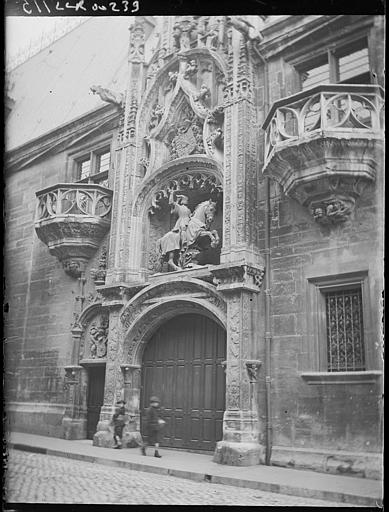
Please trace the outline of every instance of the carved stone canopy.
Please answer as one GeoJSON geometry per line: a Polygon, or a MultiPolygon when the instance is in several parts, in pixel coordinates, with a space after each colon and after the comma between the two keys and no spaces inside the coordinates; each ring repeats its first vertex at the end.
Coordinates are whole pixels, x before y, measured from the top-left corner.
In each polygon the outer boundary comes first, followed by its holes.
{"type": "Polygon", "coordinates": [[[222,185],[216,177],[207,173],[199,171],[195,172],[185,172],[170,180],[160,189],[153,194],[151,207],[148,212],[152,215],[159,213],[164,214],[168,212],[168,202],[171,191],[179,193],[184,193],[189,199],[189,204],[193,203],[193,206],[204,200],[211,198],[221,205],[222,201],[222,185]]]}
{"type": "Polygon", "coordinates": [[[59,184],[37,192],[38,201],[35,224],[35,229],[38,237],[48,246],[50,253],[56,256],[63,264],[64,270],[73,277],[79,277],[84,271],[88,261],[100,245],[101,241],[110,227],[110,218],[112,195],[112,191],[99,185],[89,184],[59,184]]]}
{"type": "Polygon", "coordinates": [[[382,118],[383,92],[380,87],[371,85],[322,85],[278,101],[273,104],[263,126],[266,133],[265,140],[265,161],[263,172],[280,183],[286,194],[308,208],[317,222],[330,225],[345,221],[352,213],[356,200],[363,191],[366,185],[375,181],[377,168],[383,159],[383,122],[382,118]]]}

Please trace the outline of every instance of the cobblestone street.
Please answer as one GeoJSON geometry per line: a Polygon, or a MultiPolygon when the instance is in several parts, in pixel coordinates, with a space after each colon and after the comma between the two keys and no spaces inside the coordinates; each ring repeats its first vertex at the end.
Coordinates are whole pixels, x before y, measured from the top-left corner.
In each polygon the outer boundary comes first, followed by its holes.
{"type": "Polygon", "coordinates": [[[124,469],[113,468],[101,465],[59,457],[10,449],[5,484],[6,499],[8,503],[54,503],[137,504],[182,505],[232,505],[301,506],[343,506],[339,503],[296,497],[225,485],[194,481],[168,476],[124,469]]]}

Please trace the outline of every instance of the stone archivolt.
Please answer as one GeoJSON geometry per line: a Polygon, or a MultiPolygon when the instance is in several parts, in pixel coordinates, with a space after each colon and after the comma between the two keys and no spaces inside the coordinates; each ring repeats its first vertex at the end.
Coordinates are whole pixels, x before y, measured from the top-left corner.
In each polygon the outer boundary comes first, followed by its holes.
{"type": "Polygon", "coordinates": [[[157,205],[159,200],[163,198],[166,199],[171,184],[184,193],[192,189],[200,189],[203,185],[205,194],[215,193],[216,195],[221,192],[222,174],[222,170],[219,164],[205,155],[189,155],[189,156],[177,159],[162,166],[140,184],[139,190],[136,193],[136,197],[133,208],[133,215],[137,216],[143,215],[147,209],[153,214],[158,209],[157,205]]]}
{"type": "Polygon", "coordinates": [[[180,313],[195,312],[207,315],[225,327],[226,323],[226,303],[222,296],[218,293],[213,285],[194,278],[189,278],[178,281],[161,283],[149,286],[134,296],[125,306],[120,315],[120,321],[125,332],[124,346],[125,362],[132,364],[140,364],[141,360],[140,348],[146,343],[148,338],[157,327],[176,315],[179,306],[180,313]]]}
{"type": "MultiPolygon", "coordinates": [[[[193,213],[196,206],[202,202],[211,199],[217,203],[216,213],[212,230],[216,229],[220,238],[222,232],[221,228],[222,208],[222,179],[220,166],[214,161],[204,155],[191,155],[173,161],[166,164],[142,183],[142,187],[136,195],[136,199],[132,210],[134,216],[142,217],[148,228],[147,236],[142,238],[142,250],[148,271],[152,273],[161,271],[161,261],[157,249],[157,241],[171,229],[170,223],[171,215],[169,197],[172,192],[187,195],[189,202],[189,207],[193,213]]],[[[212,250],[205,259],[201,257],[201,264],[218,262],[220,249],[212,250]]]]}

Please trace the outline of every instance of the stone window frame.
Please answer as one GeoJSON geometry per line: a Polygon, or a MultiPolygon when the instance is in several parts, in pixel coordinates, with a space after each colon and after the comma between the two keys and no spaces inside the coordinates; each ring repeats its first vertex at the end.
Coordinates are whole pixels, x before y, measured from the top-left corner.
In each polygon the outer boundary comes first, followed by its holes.
{"type": "MultiPolygon", "coordinates": [[[[304,90],[302,78],[304,73],[327,62],[329,66],[329,79],[328,83],[342,83],[338,77],[338,63],[339,59],[361,48],[367,48],[369,67],[370,70],[371,54],[370,36],[369,32],[370,26],[361,28],[355,33],[351,34],[340,39],[336,37],[321,45],[310,49],[309,54],[306,50],[302,55],[294,57],[287,58],[288,63],[294,67],[299,76],[300,84],[299,90],[304,90]]],[[[372,77],[370,76],[368,83],[372,83],[372,77]]],[[[355,83],[348,80],[343,83],[355,83]]]]}
{"type": "Polygon", "coordinates": [[[110,172],[109,172],[112,167],[113,159],[113,152],[112,147],[113,137],[111,133],[108,137],[106,136],[83,145],[82,149],[76,151],[68,154],[69,163],[68,164],[69,173],[72,178],[72,181],[78,183],[94,183],[98,184],[104,181],[108,181],[110,172]],[[99,157],[103,154],[110,152],[110,169],[98,173],[99,157]],[[90,175],[80,180],[80,166],[86,159],[89,159],[91,163],[90,175]]]}
{"type": "Polygon", "coordinates": [[[307,317],[308,335],[310,339],[308,350],[310,362],[310,371],[301,372],[301,377],[309,384],[316,384],[369,383],[376,382],[382,373],[374,369],[371,351],[373,346],[370,312],[369,279],[367,269],[353,272],[334,275],[307,277],[307,317]],[[362,294],[362,306],[365,361],[365,371],[349,371],[331,372],[327,370],[327,345],[326,322],[326,313],[324,291],[333,291],[345,289],[353,286],[360,286],[362,294]]]}

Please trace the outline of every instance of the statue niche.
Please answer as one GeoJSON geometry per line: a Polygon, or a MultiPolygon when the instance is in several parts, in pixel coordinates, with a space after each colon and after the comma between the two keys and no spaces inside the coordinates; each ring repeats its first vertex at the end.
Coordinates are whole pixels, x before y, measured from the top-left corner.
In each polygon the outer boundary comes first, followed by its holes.
{"type": "Polygon", "coordinates": [[[221,187],[216,182],[215,178],[198,173],[192,176],[186,175],[170,182],[166,187],[155,194],[149,214],[155,218],[151,225],[158,226],[159,235],[153,242],[154,247],[150,249],[150,258],[157,264],[158,270],[163,271],[166,266],[168,271],[177,271],[202,266],[208,264],[219,264],[220,258],[221,241],[219,234],[222,230],[221,195],[221,187]]]}
{"type": "Polygon", "coordinates": [[[171,206],[171,213],[178,217],[174,227],[161,238],[157,242],[157,248],[162,262],[167,261],[169,270],[175,271],[199,266],[198,259],[201,261],[200,253],[209,249],[216,249],[221,241],[216,230],[210,230],[210,228],[215,216],[217,203],[211,199],[203,201],[196,206],[193,212],[187,206],[189,201],[188,196],[179,194],[174,200],[174,191],[170,193],[169,203],[171,206]]]}

